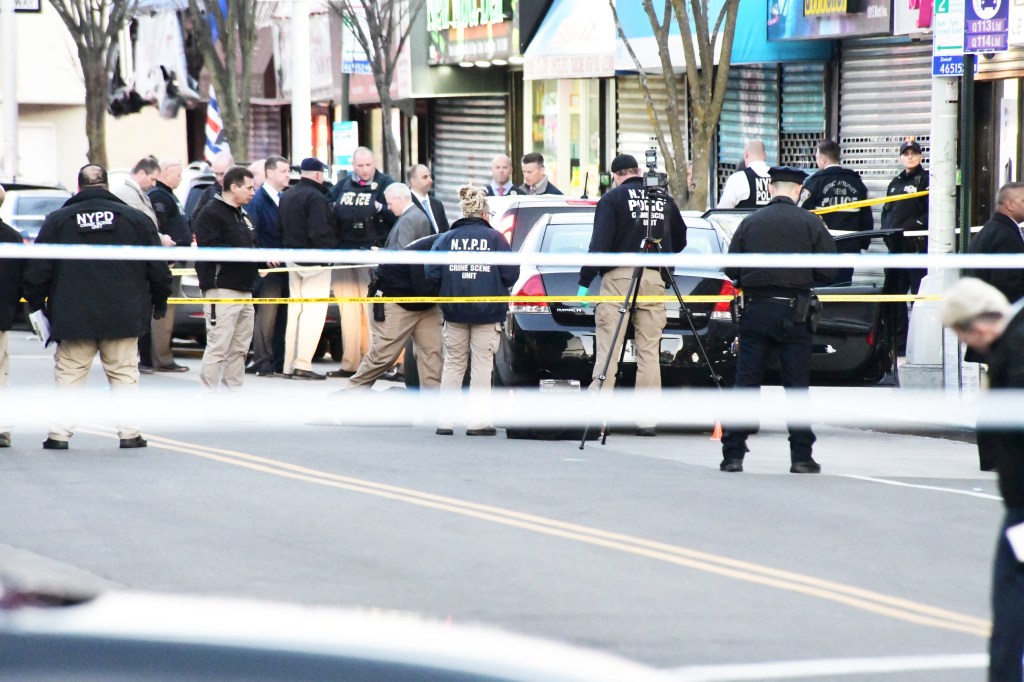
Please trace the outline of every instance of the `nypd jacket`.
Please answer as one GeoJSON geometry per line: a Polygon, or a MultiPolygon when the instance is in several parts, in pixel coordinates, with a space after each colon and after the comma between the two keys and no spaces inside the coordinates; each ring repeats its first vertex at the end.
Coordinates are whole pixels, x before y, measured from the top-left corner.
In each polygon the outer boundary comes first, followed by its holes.
{"type": "MultiPolygon", "coordinates": [[[[0,332],[9,331],[12,327],[15,313],[20,303],[22,287],[21,279],[25,261],[13,258],[0,258],[0,332]]],[[[0,220],[0,242],[22,244],[22,235],[16,230],[0,220]]]]}
{"type": "MultiPolygon", "coordinates": [[[[222,195],[216,195],[203,209],[198,215],[195,222],[197,246],[202,247],[252,248],[256,245],[253,227],[248,217],[241,208],[235,208],[224,201],[222,195]]],[[[200,289],[205,292],[210,289],[219,288],[250,292],[254,290],[258,274],[258,262],[225,262],[221,263],[205,261],[195,263],[200,289]]]]}
{"type": "MultiPolygon", "coordinates": [[[[39,259],[28,262],[24,278],[24,295],[33,311],[45,308],[54,340],[135,338],[149,331],[153,305],[165,305],[171,290],[171,273],[165,261],[72,260],[39,259]]],[[[45,244],[161,246],[149,217],[128,206],[107,190],[90,188],[79,192],[45,219],[35,243],[45,244]]]]}
{"type": "MultiPolygon", "coordinates": [[[[377,288],[386,297],[438,296],[439,286],[437,282],[427,279],[424,264],[412,263],[408,264],[380,264],[375,270],[375,279],[377,288]]],[[[411,242],[401,250],[413,251],[430,251],[440,235],[431,234],[411,242]]],[[[436,305],[431,303],[398,303],[400,307],[412,311],[428,310],[436,305]]]]}
{"type": "Polygon", "coordinates": [[[281,196],[279,212],[283,246],[287,248],[320,249],[335,249],[338,243],[337,225],[330,210],[326,187],[308,178],[303,178],[281,196]]]}
{"type": "MultiPolygon", "coordinates": [[[[777,196],[766,206],[746,217],[739,225],[730,244],[729,253],[836,253],[835,243],[820,217],[796,206],[790,198],[777,196]]],[[[725,273],[734,280],[739,280],[739,285],[748,294],[776,295],[810,291],[813,286],[827,283],[832,280],[835,270],[830,268],[744,268],[733,267],[725,269],[725,273]]]]}
{"type": "MultiPolygon", "coordinates": [[[[1024,254],[1024,238],[1018,225],[1011,217],[997,211],[970,242],[970,252],[982,254],[1024,254]]],[[[1001,291],[1011,303],[1024,298],[1024,269],[984,269],[974,270],[970,274],[988,283],[1001,291]]]]}
{"type": "Polygon", "coordinates": [[[331,191],[335,201],[332,208],[339,227],[340,237],[339,248],[348,249],[363,249],[383,245],[398,217],[388,210],[384,193],[385,189],[396,181],[377,170],[372,180],[362,185],[354,173],[347,176],[331,191]]]}
{"type": "MultiPolygon", "coordinates": [[[[834,165],[825,168],[814,174],[804,182],[800,198],[801,207],[808,210],[837,206],[867,199],[868,193],[859,173],[853,170],[834,165]]],[[[871,208],[866,206],[859,209],[846,209],[827,213],[821,216],[828,228],[833,230],[854,231],[871,231],[874,226],[871,208]]]]}
{"type": "MultiPolygon", "coordinates": [[[[588,253],[638,253],[648,230],[643,222],[647,208],[646,195],[641,176],[625,180],[620,186],[608,191],[600,200],[595,209],[594,229],[588,253]]],[[[660,248],[663,253],[677,253],[682,251],[686,244],[686,228],[677,205],[669,196],[664,199],[653,199],[650,203],[654,224],[655,237],[661,236],[660,248]]],[[[614,268],[586,266],[581,269],[579,285],[588,287],[598,273],[604,274],[614,268]]]]}
{"type": "MultiPolygon", "coordinates": [[[[1009,427],[979,426],[977,432],[977,443],[982,471],[996,469],[998,473],[999,489],[1006,507],[1024,508],[1024,430],[1009,427]]],[[[1010,321],[1006,329],[984,355],[989,366],[988,377],[993,400],[998,400],[999,390],[1024,390],[1024,363],[1019,350],[1024,342],[1024,304],[1017,303],[1011,311],[1010,321]]]]}
{"type": "MultiPolygon", "coordinates": [[[[458,252],[490,252],[511,251],[511,247],[505,238],[482,218],[472,217],[457,220],[448,232],[441,234],[431,250],[451,252],[451,265],[427,265],[425,269],[427,278],[440,285],[440,295],[457,297],[472,296],[496,296],[507,295],[509,289],[519,277],[519,266],[513,265],[496,266],[473,264],[457,264],[458,252]]],[[[445,318],[449,322],[476,324],[495,323],[504,321],[508,308],[507,303],[453,303],[440,305],[445,318]]]]}
{"type": "Polygon", "coordinates": [[[148,196],[158,220],[158,228],[160,232],[169,236],[174,240],[176,246],[190,246],[192,242],[192,232],[189,221],[180,202],[169,187],[158,180],[155,187],[151,189],[148,196]]]}

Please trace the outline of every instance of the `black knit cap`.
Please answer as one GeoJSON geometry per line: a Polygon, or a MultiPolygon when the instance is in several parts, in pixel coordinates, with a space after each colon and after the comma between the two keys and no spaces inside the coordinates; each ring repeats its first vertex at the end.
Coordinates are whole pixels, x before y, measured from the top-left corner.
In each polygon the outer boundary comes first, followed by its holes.
{"type": "Polygon", "coordinates": [[[637,160],[634,156],[627,154],[620,154],[614,158],[611,164],[610,169],[612,173],[617,173],[626,170],[639,168],[637,160]]]}

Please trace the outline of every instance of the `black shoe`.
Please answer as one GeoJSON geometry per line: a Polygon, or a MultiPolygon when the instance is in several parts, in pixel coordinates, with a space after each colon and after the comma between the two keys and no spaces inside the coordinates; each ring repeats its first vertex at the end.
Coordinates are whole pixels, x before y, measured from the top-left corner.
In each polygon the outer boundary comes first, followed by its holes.
{"type": "Polygon", "coordinates": [[[641,427],[636,429],[636,435],[642,437],[654,437],[657,435],[655,427],[641,427]]]}
{"type": "Polygon", "coordinates": [[[148,443],[141,435],[133,438],[125,439],[120,439],[120,448],[124,449],[137,448],[142,448],[147,447],[148,443]]]}
{"type": "Polygon", "coordinates": [[[253,373],[259,377],[266,377],[283,376],[283,375],[272,370],[257,370],[253,373]]]}
{"type": "Polygon", "coordinates": [[[292,379],[309,380],[325,380],[326,376],[309,370],[295,369],[290,376],[292,379]]]}
{"type": "Polygon", "coordinates": [[[720,464],[720,472],[738,473],[743,471],[742,461],[735,459],[724,459],[720,464]]]}
{"type": "Polygon", "coordinates": [[[11,437],[10,433],[0,433],[0,448],[7,448],[11,447],[11,437]]]}
{"type": "Polygon", "coordinates": [[[472,429],[468,429],[466,433],[467,436],[495,436],[497,432],[495,428],[491,427],[483,427],[485,428],[472,429]]]}
{"type": "Polygon", "coordinates": [[[185,372],[189,371],[189,367],[181,365],[175,362],[170,363],[172,364],[160,366],[155,368],[157,372],[185,372]]]}
{"type": "Polygon", "coordinates": [[[454,435],[454,430],[449,428],[437,428],[435,432],[436,435],[440,435],[449,436],[454,435]]]}
{"type": "Polygon", "coordinates": [[[820,473],[821,469],[820,465],[812,459],[793,463],[790,469],[790,473],[803,474],[815,474],[820,473]]]}
{"type": "Polygon", "coordinates": [[[259,371],[256,365],[250,365],[245,368],[245,374],[259,374],[259,371]]]}
{"type": "Polygon", "coordinates": [[[68,441],[64,440],[57,440],[48,437],[43,443],[43,449],[52,450],[66,450],[70,447],[68,441]]]}
{"type": "Polygon", "coordinates": [[[150,366],[141,364],[137,366],[140,374],[150,374],[154,373],[154,368],[150,366]]]}
{"type": "Polygon", "coordinates": [[[331,378],[350,378],[357,373],[354,371],[340,370],[330,371],[326,372],[326,377],[331,378]]]}

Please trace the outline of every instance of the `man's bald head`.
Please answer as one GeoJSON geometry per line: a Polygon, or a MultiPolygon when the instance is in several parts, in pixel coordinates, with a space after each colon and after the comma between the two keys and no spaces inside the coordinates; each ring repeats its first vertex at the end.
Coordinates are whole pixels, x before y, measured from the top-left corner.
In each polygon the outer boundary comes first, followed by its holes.
{"type": "Polygon", "coordinates": [[[216,154],[211,162],[211,170],[214,176],[216,184],[223,186],[223,177],[228,169],[235,165],[235,161],[233,155],[229,152],[223,151],[216,154]]]}
{"type": "Polygon", "coordinates": [[[182,178],[183,165],[180,160],[172,158],[165,158],[160,161],[160,174],[159,181],[173,190],[179,186],[182,178]]]}
{"type": "Polygon", "coordinates": [[[745,147],[744,158],[747,166],[754,161],[766,161],[766,155],[765,146],[762,140],[749,140],[745,147]]]}
{"type": "Polygon", "coordinates": [[[513,167],[511,158],[504,154],[499,154],[493,158],[491,168],[493,182],[497,185],[505,185],[510,179],[513,167]]]}
{"type": "Polygon", "coordinates": [[[357,177],[363,182],[370,182],[376,173],[376,166],[373,151],[366,147],[360,146],[355,149],[352,155],[353,169],[357,177]]]}
{"type": "Polygon", "coordinates": [[[88,164],[80,168],[78,175],[78,183],[79,191],[96,188],[107,189],[108,185],[108,178],[107,171],[101,166],[94,164],[88,164]]]}

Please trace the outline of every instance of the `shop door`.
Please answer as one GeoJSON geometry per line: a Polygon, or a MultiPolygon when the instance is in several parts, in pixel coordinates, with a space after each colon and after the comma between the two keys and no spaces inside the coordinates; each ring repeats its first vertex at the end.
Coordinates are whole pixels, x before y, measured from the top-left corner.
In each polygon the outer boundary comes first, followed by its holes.
{"type": "Polygon", "coordinates": [[[749,140],[759,139],[764,142],[768,165],[776,165],[779,159],[780,121],[780,106],[778,70],[775,65],[752,67],[734,67],[730,69],[727,88],[719,125],[719,147],[717,173],[718,189],[715,196],[720,196],[721,189],[729,175],[736,171],[743,159],[745,146],[749,140]]]}
{"type": "Polygon", "coordinates": [[[434,194],[444,204],[450,223],[461,217],[457,188],[468,183],[484,187],[491,179],[490,169],[494,157],[499,154],[508,154],[506,120],[509,115],[506,98],[500,97],[437,99],[434,104],[433,159],[434,194]]]}

